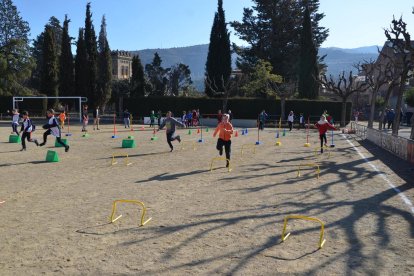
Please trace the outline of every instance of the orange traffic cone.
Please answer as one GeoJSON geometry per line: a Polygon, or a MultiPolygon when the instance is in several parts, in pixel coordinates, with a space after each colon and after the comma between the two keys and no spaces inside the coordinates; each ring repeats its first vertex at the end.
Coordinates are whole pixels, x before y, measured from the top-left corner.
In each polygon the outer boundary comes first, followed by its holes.
{"type": "Polygon", "coordinates": [[[156,130],[154,128],[153,132],[154,136],[156,134],[156,130]]]}
{"type": "Polygon", "coordinates": [[[235,137],[238,137],[238,131],[235,132],[235,137]]]}
{"type": "Polygon", "coordinates": [[[200,132],[200,129],[197,129],[197,134],[201,133],[200,132]]]}
{"type": "Polygon", "coordinates": [[[144,126],[141,126],[141,130],[145,130],[144,126]]]}

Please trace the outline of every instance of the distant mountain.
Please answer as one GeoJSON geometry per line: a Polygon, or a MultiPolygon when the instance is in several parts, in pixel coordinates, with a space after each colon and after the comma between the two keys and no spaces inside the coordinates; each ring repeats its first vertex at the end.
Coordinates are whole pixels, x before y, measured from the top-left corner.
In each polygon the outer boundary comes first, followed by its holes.
{"type": "MultiPolygon", "coordinates": [[[[139,54],[141,60],[143,65],[151,63],[155,52],[158,52],[162,60],[162,66],[166,68],[178,63],[189,65],[195,86],[199,89],[203,89],[203,84],[205,65],[208,49],[208,44],[200,45],[163,49],[147,49],[135,51],[131,51],[132,54],[139,54]]],[[[331,74],[335,77],[343,71],[356,71],[353,65],[359,62],[372,60],[376,60],[378,55],[377,46],[368,46],[366,47],[362,47],[350,49],[345,49],[333,47],[325,48],[320,48],[319,55],[321,56],[326,55],[325,62],[328,67],[328,75],[331,74]]],[[[235,60],[236,56],[232,58],[235,60]]]]}

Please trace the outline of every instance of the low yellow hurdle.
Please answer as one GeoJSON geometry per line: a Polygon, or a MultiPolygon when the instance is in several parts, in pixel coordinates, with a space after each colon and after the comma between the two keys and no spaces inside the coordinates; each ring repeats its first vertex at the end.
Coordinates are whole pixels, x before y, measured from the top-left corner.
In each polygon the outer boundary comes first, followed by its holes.
{"type": "Polygon", "coordinates": [[[140,227],[145,225],[147,223],[152,219],[151,217],[145,221],[144,222],[144,218],[146,213],[146,208],[143,202],[137,201],[138,200],[134,200],[118,199],[120,200],[115,200],[112,205],[112,212],[110,220],[111,220],[111,223],[113,223],[123,216],[122,215],[122,214],[115,218],[114,218],[116,211],[116,207],[117,203],[123,202],[124,203],[130,203],[142,206],[143,209],[141,217],[141,222],[140,227]]]}
{"type": "Polygon", "coordinates": [[[320,250],[322,248],[326,241],[324,238],[324,224],[321,220],[316,218],[298,215],[289,215],[284,218],[284,224],[281,238],[283,242],[284,241],[290,236],[290,232],[285,235],[288,219],[301,219],[311,221],[315,221],[320,223],[321,225],[320,236],[319,243],[318,245],[320,250]]]}
{"type": "Polygon", "coordinates": [[[132,163],[129,162],[129,155],[125,153],[115,154],[114,152],[112,155],[112,159],[111,164],[112,166],[118,164],[118,162],[114,159],[117,157],[123,157],[125,156],[124,162],[126,166],[128,166],[132,164],[132,163]]]}
{"type": "Polygon", "coordinates": [[[310,167],[314,167],[318,168],[316,170],[318,180],[319,178],[320,168],[318,164],[314,163],[310,163],[306,164],[300,164],[298,168],[298,170],[297,177],[301,176],[300,171],[301,167],[307,166],[310,167]]]}
{"type": "Polygon", "coordinates": [[[184,141],[182,141],[181,144],[181,150],[184,150],[185,149],[185,145],[189,144],[191,143],[193,147],[193,151],[197,150],[196,149],[196,141],[186,140],[184,141]]]}
{"type": "Polygon", "coordinates": [[[228,172],[232,171],[231,164],[231,163],[230,159],[228,159],[225,157],[216,157],[211,160],[210,168],[210,172],[212,171],[213,167],[214,160],[215,161],[220,161],[218,160],[227,161],[229,162],[228,172]]]}
{"type": "Polygon", "coordinates": [[[243,144],[241,148],[241,157],[243,157],[243,153],[245,148],[251,148],[249,149],[253,148],[252,153],[254,154],[256,153],[255,149],[256,151],[256,145],[252,144],[243,144]]]}

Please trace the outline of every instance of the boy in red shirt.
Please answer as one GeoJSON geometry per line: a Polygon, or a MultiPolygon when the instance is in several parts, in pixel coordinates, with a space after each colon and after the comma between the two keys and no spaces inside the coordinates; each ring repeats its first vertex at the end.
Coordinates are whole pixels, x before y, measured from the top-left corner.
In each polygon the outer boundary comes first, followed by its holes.
{"type": "Polygon", "coordinates": [[[327,141],[326,134],[327,130],[337,130],[336,128],[327,121],[325,116],[323,114],[320,119],[315,125],[316,128],[318,128],[321,145],[321,151],[319,152],[323,153],[323,141],[325,142],[325,146],[327,146],[327,141]]]}
{"type": "Polygon", "coordinates": [[[226,159],[226,167],[229,167],[229,163],[231,151],[231,137],[233,133],[233,127],[231,123],[229,121],[229,115],[227,114],[223,114],[222,121],[216,128],[213,134],[214,138],[219,131],[219,136],[216,147],[219,152],[220,155],[224,154],[223,153],[223,145],[225,149],[226,159]]]}

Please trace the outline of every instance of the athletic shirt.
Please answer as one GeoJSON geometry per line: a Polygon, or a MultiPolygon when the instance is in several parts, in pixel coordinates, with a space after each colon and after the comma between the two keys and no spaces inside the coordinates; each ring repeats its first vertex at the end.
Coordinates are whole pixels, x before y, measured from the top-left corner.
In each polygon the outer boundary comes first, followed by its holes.
{"type": "Polygon", "coordinates": [[[213,136],[214,138],[219,131],[219,138],[220,138],[225,141],[229,141],[231,138],[233,131],[233,127],[231,123],[227,122],[228,123],[221,122],[216,128],[213,134],[213,136]]]}
{"type": "Polygon", "coordinates": [[[293,114],[289,114],[288,116],[288,120],[289,122],[293,122],[294,120],[294,115],[293,114]]]}
{"type": "Polygon", "coordinates": [[[31,120],[27,118],[28,119],[24,119],[23,124],[23,130],[24,132],[28,132],[28,133],[32,132],[32,124],[31,120]]]}
{"type": "Polygon", "coordinates": [[[52,126],[50,129],[52,133],[52,135],[56,137],[60,137],[61,136],[61,132],[56,119],[53,115],[52,117],[49,118],[48,123],[48,124],[52,126]]]}
{"type": "Polygon", "coordinates": [[[13,114],[12,121],[13,124],[19,124],[20,115],[18,112],[17,114],[13,114]]]}

